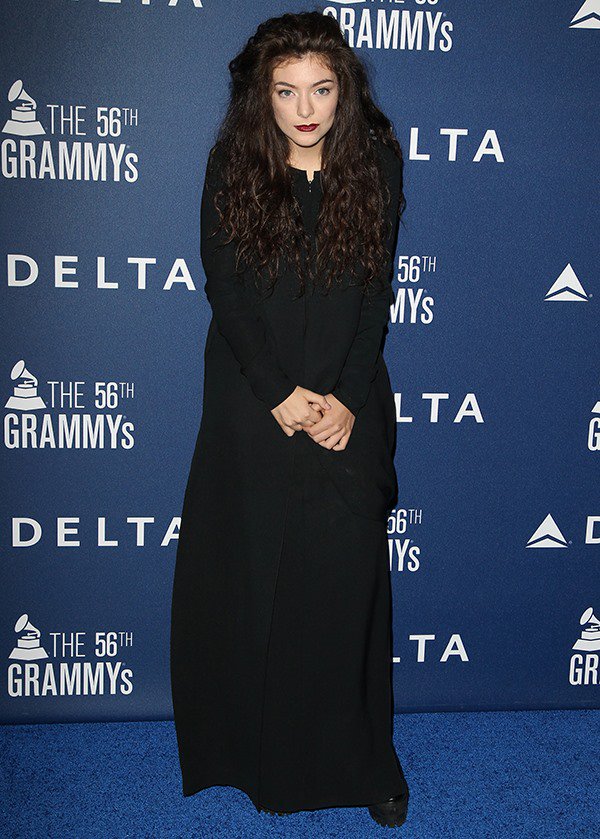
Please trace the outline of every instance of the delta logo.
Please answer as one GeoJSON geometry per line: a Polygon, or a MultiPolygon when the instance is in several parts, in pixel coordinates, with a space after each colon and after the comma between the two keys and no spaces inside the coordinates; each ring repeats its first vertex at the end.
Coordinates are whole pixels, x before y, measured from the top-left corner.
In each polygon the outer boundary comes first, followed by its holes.
{"type": "Polygon", "coordinates": [[[600,0],[585,0],[573,18],[570,23],[569,28],[586,29],[600,29],[600,0]]]}

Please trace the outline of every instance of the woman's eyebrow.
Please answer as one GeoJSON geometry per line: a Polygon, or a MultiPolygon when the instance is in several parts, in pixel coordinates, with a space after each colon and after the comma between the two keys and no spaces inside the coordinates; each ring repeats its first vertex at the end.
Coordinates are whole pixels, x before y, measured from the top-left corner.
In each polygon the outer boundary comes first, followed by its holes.
{"type": "MultiPolygon", "coordinates": [[[[332,83],[334,79],[324,79],[319,81],[312,84],[311,87],[315,87],[315,86],[330,82],[332,83]]],[[[274,83],[277,85],[283,85],[287,86],[291,88],[297,89],[295,85],[284,81],[278,81],[274,83]]]]}

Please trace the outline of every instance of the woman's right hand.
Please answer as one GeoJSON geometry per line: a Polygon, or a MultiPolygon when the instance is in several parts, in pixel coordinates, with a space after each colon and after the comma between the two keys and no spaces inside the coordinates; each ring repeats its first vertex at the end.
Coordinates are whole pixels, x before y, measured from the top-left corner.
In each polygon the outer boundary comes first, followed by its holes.
{"type": "Polygon", "coordinates": [[[270,411],[287,436],[292,436],[297,431],[303,430],[303,428],[312,426],[321,419],[325,411],[331,409],[331,405],[324,396],[301,386],[296,386],[295,390],[282,402],[270,411]],[[312,407],[312,402],[322,410],[312,407]]]}

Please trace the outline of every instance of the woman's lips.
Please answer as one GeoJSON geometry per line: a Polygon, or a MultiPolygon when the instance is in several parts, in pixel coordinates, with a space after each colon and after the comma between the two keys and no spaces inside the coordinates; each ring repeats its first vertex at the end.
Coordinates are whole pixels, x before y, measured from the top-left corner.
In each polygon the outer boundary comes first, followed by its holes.
{"type": "Polygon", "coordinates": [[[298,130],[305,132],[309,132],[313,131],[317,128],[319,124],[301,124],[294,127],[298,130]]]}

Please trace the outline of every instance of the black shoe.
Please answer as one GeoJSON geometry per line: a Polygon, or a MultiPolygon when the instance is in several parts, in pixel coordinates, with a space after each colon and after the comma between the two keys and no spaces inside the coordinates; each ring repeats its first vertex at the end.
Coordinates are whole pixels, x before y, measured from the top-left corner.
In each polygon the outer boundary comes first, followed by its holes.
{"type": "Polygon", "coordinates": [[[369,806],[368,810],[372,818],[380,825],[390,827],[400,826],[406,821],[408,808],[408,790],[403,792],[389,799],[383,803],[369,806]]]}

